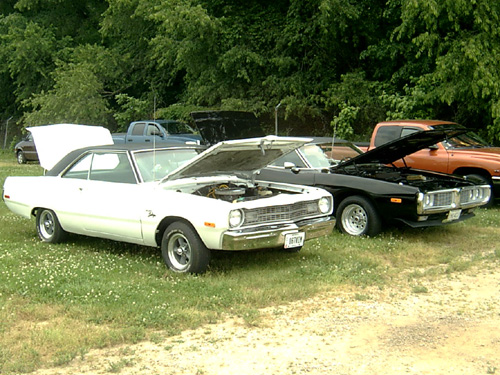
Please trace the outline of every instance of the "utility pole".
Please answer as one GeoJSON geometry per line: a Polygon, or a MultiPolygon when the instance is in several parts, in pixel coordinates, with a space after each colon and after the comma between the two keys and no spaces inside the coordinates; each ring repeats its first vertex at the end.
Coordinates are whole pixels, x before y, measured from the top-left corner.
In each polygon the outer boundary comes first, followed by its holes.
{"type": "Polygon", "coordinates": [[[9,121],[13,118],[12,116],[10,117],[6,120],[5,136],[4,140],[3,149],[7,148],[6,147],[7,138],[8,134],[8,127],[9,121]]]}
{"type": "Polygon", "coordinates": [[[278,110],[281,105],[281,101],[275,108],[275,134],[277,137],[278,133],[278,110]]]}

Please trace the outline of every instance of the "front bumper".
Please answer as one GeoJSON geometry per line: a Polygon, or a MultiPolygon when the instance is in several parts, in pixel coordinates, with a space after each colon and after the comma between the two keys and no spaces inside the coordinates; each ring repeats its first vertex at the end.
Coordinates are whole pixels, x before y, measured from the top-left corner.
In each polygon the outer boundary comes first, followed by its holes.
{"type": "Polygon", "coordinates": [[[475,216],[473,209],[469,209],[462,211],[459,218],[452,220],[448,220],[448,212],[444,213],[429,215],[427,220],[423,220],[421,221],[413,219],[401,218],[394,219],[403,223],[413,228],[422,228],[427,227],[440,226],[453,223],[457,223],[475,216]]]}
{"type": "Polygon", "coordinates": [[[282,247],[285,243],[285,235],[290,233],[301,232],[305,232],[305,240],[327,235],[331,233],[335,225],[335,217],[324,217],[322,218],[310,219],[304,220],[294,224],[280,225],[271,225],[264,227],[235,231],[228,231],[223,234],[222,243],[222,250],[230,250],[234,251],[245,250],[250,250],[282,247]]]}

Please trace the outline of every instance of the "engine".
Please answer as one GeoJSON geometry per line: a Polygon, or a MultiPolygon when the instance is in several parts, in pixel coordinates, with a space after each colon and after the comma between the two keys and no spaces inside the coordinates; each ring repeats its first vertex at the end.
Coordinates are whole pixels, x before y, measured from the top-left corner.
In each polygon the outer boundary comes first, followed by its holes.
{"type": "Polygon", "coordinates": [[[194,192],[195,195],[204,196],[229,202],[241,202],[241,201],[257,199],[272,196],[280,193],[273,190],[259,186],[251,187],[244,185],[238,185],[230,183],[225,184],[216,184],[203,186],[194,192]]]}

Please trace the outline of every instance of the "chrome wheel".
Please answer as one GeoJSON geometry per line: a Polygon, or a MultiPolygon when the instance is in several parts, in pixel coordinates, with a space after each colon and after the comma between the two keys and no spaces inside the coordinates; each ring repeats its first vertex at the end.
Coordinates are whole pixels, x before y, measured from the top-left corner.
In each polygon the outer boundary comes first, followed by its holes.
{"type": "Polygon", "coordinates": [[[46,209],[38,209],[36,217],[36,224],[38,235],[41,240],[45,242],[56,243],[60,242],[64,240],[67,234],[63,229],[60,224],[56,215],[52,210],[46,209]]]}
{"type": "Polygon", "coordinates": [[[341,219],[342,225],[345,230],[348,234],[356,236],[364,234],[368,225],[368,217],[366,212],[363,207],[357,204],[350,204],[344,208],[341,219]]]}
{"type": "Polygon", "coordinates": [[[191,225],[181,222],[174,222],[168,226],[163,235],[161,246],[162,256],[167,266],[174,272],[187,273],[202,273],[206,271],[210,260],[210,251],[204,244],[197,233],[191,225]]]}
{"type": "Polygon", "coordinates": [[[177,270],[181,272],[188,268],[191,260],[191,247],[189,242],[183,234],[179,233],[175,233],[170,237],[167,250],[169,259],[173,267],[177,270]]]}
{"type": "Polygon", "coordinates": [[[364,236],[362,235],[375,236],[382,230],[382,222],[378,213],[375,208],[374,204],[366,197],[356,195],[344,198],[339,204],[336,215],[338,229],[343,233],[355,236],[364,236]]]}
{"type": "Polygon", "coordinates": [[[40,221],[40,233],[44,238],[49,239],[54,235],[54,230],[55,226],[54,222],[54,218],[51,212],[46,210],[42,212],[40,221]]]}

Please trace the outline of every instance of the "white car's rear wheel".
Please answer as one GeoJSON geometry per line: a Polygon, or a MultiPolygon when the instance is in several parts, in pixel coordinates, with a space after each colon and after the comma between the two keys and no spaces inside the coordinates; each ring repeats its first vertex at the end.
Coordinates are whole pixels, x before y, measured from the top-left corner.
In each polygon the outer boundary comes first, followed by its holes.
{"type": "Polygon", "coordinates": [[[210,250],[206,247],[192,227],[182,222],[175,222],[168,226],[163,236],[161,247],[163,259],[167,266],[173,271],[183,273],[202,273],[206,271],[210,258],[210,250]]]}
{"type": "Polygon", "coordinates": [[[56,215],[52,210],[46,209],[38,209],[36,217],[36,225],[39,238],[44,242],[55,243],[60,242],[64,240],[67,234],[62,228],[56,215]]]}

